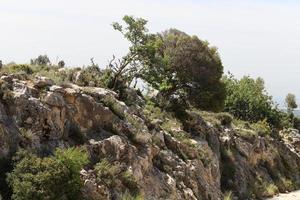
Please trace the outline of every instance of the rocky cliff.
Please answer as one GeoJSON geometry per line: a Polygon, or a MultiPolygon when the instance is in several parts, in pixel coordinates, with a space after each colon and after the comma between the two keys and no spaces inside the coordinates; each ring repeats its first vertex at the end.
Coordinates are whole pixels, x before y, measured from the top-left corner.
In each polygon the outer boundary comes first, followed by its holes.
{"type": "MultiPolygon", "coordinates": [[[[119,100],[117,94],[106,89],[93,87],[83,87],[73,84],[54,85],[52,80],[42,77],[36,77],[31,80],[25,75],[18,75],[8,74],[1,77],[0,130],[0,161],[9,160],[19,148],[25,148],[41,156],[48,156],[56,147],[85,146],[89,153],[90,165],[80,171],[85,185],[82,190],[86,198],[95,200],[110,199],[118,199],[119,195],[127,191],[136,191],[145,199],[168,199],[172,200],[181,199],[215,200],[222,199],[227,191],[232,191],[235,199],[257,199],[300,188],[300,176],[299,133],[293,129],[293,135],[283,132],[275,137],[267,136],[261,137],[252,130],[245,128],[238,128],[229,122],[224,123],[218,117],[214,118],[216,124],[208,121],[198,111],[189,111],[185,122],[180,121],[168,114],[156,115],[157,109],[147,106],[145,100],[134,91],[128,90],[128,96],[125,102],[119,100]],[[108,169],[117,169],[112,172],[110,177],[113,181],[98,180],[94,172],[95,164],[103,161],[107,162],[108,169]]],[[[2,187],[1,192],[4,197],[6,188],[2,187]]],[[[2,170],[2,178],[6,170],[2,170]]]]}

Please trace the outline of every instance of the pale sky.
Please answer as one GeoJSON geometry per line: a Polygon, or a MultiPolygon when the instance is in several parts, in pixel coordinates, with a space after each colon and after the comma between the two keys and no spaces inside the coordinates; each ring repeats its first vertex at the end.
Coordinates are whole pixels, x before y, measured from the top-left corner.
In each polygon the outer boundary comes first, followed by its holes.
{"type": "Polygon", "coordinates": [[[19,63],[25,63],[40,54],[47,54],[54,63],[57,59],[64,59],[69,66],[79,66],[89,64],[91,56],[101,66],[105,66],[113,54],[120,56],[127,52],[128,43],[124,40],[120,34],[112,29],[111,25],[112,21],[119,21],[126,14],[142,17],[149,21],[148,27],[151,32],[160,32],[169,28],[176,28],[209,41],[212,45],[217,46],[225,67],[224,72],[230,71],[238,77],[243,75],[260,76],[265,79],[266,85],[269,92],[275,100],[281,103],[288,92],[295,93],[300,101],[300,62],[300,2],[289,0],[260,0],[220,1],[197,0],[92,0],[0,0],[0,59],[5,63],[12,61],[19,63]]]}

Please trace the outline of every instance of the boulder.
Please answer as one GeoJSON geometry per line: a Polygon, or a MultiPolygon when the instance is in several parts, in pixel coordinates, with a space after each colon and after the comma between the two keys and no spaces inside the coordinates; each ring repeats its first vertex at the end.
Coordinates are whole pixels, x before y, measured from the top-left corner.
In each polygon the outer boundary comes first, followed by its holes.
{"type": "Polygon", "coordinates": [[[37,88],[44,88],[48,86],[52,86],[54,83],[52,80],[46,77],[40,76],[36,76],[34,80],[34,86],[37,88]]]}

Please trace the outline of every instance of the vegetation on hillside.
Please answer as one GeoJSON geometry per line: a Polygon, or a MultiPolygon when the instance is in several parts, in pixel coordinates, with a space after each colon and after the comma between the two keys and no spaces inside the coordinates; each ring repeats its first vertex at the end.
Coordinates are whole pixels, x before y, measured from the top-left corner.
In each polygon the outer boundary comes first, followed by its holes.
{"type": "Polygon", "coordinates": [[[66,150],[57,149],[54,155],[49,157],[41,158],[29,152],[23,151],[18,152],[14,160],[15,164],[13,171],[9,174],[7,179],[12,189],[12,199],[17,200],[24,200],[33,199],[37,200],[48,199],[81,199],[80,195],[80,191],[82,184],[79,172],[89,161],[85,152],[76,148],[64,149],[66,150]]]}
{"type": "MultiPolygon", "coordinates": [[[[41,55],[34,59],[31,59],[30,64],[17,64],[13,63],[5,65],[0,62],[0,75],[7,75],[11,73],[22,76],[29,80],[34,80],[36,76],[45,76],[51,79],[57,84],[73,83],[82,86],[110,88],[115,91],[122,101],[127,88],[135,89],[138,81],[148,86],[148,94],[143,96],[141,92],[137,92],[146,102],[142,109],[144,114],[152,124],[160,124],[160,127],[184,144],[193,147],[191,136],[185,129],[185,124],[189,121],[185,117],[187,113],[193,111],[217,128],[222,127],[234,127],[242,137],[271,136],[272,132],[279,129],[292,127],[300,123],[291,113],[297,107],[295,94],[288,94],[286,98],[288,113],[280,111],[266,90],[263,78],[254,79],[248,76],[238,79],[231,74],[223,76],[223,64],[216,48],[205,41],[176,29],[172,29],[156,34],[150,33],[146,27],[147,21],[141,18],[127,16],[123,18],[124,24],[113,23],[113,28],[121,33],[125,39],[131,43],[127,54],[118,59],[114,56],[106,68],[102,69],[92,59],[89,66],[81,68],[65,68],[66,63],[62,60],[53,65],[47,55],[41,55]],[[150,95],[150,91],[155,91],[157,95],[150,95]]],[[[86,153],[78,148],[58,149],[52,156],[41,157],[29,151],[20,151],[14,159],[14,168],[8,175],[7,180],[12,191],[12,199],[20,200],[31,199],[81,199],[80,191],[82,184],[79,171],[89,163],[86,153]]],[[[117,185],[115,178],[121,179],[122,184],[130,190],[123,194],[122,199],[141,199],[136,182],[130,172],[122,170],[118,165],[112,165],[108,160],[101,160],[94,168],[97,182],[110,187],[117,185]]],[[[11,89],[0,79],[0,98],[3,103],[9,103],[11,89]]],[[[276,193],[277,189],[273,185],[264,187],[258,185],[260,190],[270,190],[269,193],[276,193]]],[[[225,194],[225,199],[233,199],[232,191],[225,194]]],[[[230,160],[230,150],[225,154],[226,159],[230,160]]],[[[30,135],[21,135],[30,139],[30,135]]]]}
{"type": "Polygon", "coordinates": [[[248,76],[245,76],[239,80],[234,77],[234,76],[230,74],[222,78],[226,86],[226,95],[225,106],[224,110],[232,114],[237,118],[243,120],[251,122],[256,122],[260,121],[265,120],[271,125],[276,128],[281,128],[291,126],[291,124],[289,123],[287,114],[279,110],[272,98],[267,92],[264,84],[264,80],[261,78],[254,79],[248,76]]]}

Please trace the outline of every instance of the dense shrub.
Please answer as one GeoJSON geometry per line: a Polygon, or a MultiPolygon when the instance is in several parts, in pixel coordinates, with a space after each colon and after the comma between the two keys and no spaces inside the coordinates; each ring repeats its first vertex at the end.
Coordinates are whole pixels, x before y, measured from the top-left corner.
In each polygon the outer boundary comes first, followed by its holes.
{"type": "Polygon", "coordinates": [[[233,117],[228,113],[217,113],[216,116],[217,119],[220,120],[221,125],[228,126],[232,123],[233,119],[233,117]]]}
{"type": "Polygon", "coordinates": [[[100,161],[102,162],[97,163],[94,170],[95,170],[96,175],[98,184],[99,183],[104,183],[106,186],[111,187],[115,186],[115,181],[117,177],[116,176],[120,173],[121,169],[118,166],[110,164],[110,163],[108,160],[104,159],[100,161]]]}
{"type": "Polygon", "coordinates": [[[251,122],[257,122],[266,119],[268,123],[269,123],[276,127],[280,127],[283,126],[282,121],[285,114],[277,109],[276,105],[273,101],[271,96],[267,92],[265,88],[263,79],[259,78],[255,79],[246,76],[239,80],[230,75],[223,78],[226,85],[226,92],[227,94],[225,102],[225,111],[230,113],[239,119],[245,120],[251,122]]]}
{"type": "Polygon", "coordinates": [[[33,59],[31,59],[30,63],[33,65],[45,66],[50,64],[50,60],[47,55],[39,55],[37,58],[33,59]]]}
{"type": "Polygon", "coordinates": [[[126,191],[125,193],[120,196],[120,200],[144,200],[144,198],[140,195],[134,195],[134,196],[128,192],[126,191]]]}
{"type": "Polygon", "coordinates": [[[7,71],[11,73],[18,73],[22,72],[28,74],[33,74],[33,69],[29,66],[31,65],[23,64],[15,64],[7,67],[5,67],[5,71],[7,71]]]}
{"type": "Polygon", "coordinates": [[[28,152],[22,151],[18,153],[15,159],[15,166],[12,172],[8,176],[8,181],[13,191],[12,199],[21,200],[36,199],[34,200],[45,199],[53,200],[62,199],[80,199],[80,190],[82,185],[79,172],[84,165],[88,162],[86,153],[81,150],[73,148],[64,150],[60,149],[56,151],[54,156],[40,158],[35,155],[28,152]]]}
{"type": "Polygon", "coordinates": [[[261,120],[253,124],[252,125],[252,126],[257,133],[261,136],[266,136],[271,134],[271,130],[272,131],[270,126],[266,119],[265,120],[261,120]]]}
{"type": "Polygon", "coordinates": [[[71,77],[71,81],[81,86],[85,86],[104,87],[109,87],[111,83],[111,78],[112,78],[111,74],[111,70],[108,69],[102,70],[96,65],[91,65],[93,66],[89,66],[79,71],[76,72],[78,73],[73,73],[73,77],[71,77]]]}
{"type": "Polygon", "coordinates": [[[289,95],[288,93],[285,99],[285,102],[288,109],[288,112],[294,112],[292,111],[298,107],[298,106],[296,102],[296,98],[294,94],[289,93],[289,95]]]}
{"type": "Polygon", "coordinates": [[[12,103],[13,95],[12,90],[12,86],[6,82],[2,80],[0,80],[0,100],[4,103],[12,103]]]}
{"type": "Polygon", "coordinates": [[[128,190],[131,194],[136,195],[140,192],[138,188],[137,183],[133,175],[130,171],[123,170],[119,164],[114,164],[110,163],[107,159],[103,159],[98,163],[97,163],[94,169],[96,177],[96,179],[99,184],[103,184],[110,188],[118,187],[117,183],[119,179],[122,183],[128,190]]]}
{"type": "Polygon", "coordinates": [[[58,62],[58,67],[62,68],[65,67],[65,62],[62,60],[58,62]]]}

